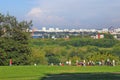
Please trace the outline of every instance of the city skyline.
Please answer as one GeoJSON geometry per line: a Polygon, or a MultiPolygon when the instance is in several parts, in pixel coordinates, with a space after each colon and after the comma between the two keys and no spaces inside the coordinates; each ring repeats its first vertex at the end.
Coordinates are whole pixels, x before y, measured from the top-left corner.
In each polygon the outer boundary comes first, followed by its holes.
{"type": "Polygon", "coordinates": [[[88,28],[88,29],[92,28],[99,29],[104,28],[108,28],[112,26],[115,27],[120,27],[120,10],[119,12],[120,5],[120,1],[118,0],[110,0],[112,1],[104,0],[19,0],[21,1],[15,0],[10,1],[6,0],[1,0],[0,3],[0,13],[5,14],[9,13],[11,15],[16,16],[19,21],[26,20],[32,20],[35,27],[39,29],[43,27],[47,27],[47,28],[51,27],[66,28],[76,28],[74,29],[81,28],[88,28]]]}

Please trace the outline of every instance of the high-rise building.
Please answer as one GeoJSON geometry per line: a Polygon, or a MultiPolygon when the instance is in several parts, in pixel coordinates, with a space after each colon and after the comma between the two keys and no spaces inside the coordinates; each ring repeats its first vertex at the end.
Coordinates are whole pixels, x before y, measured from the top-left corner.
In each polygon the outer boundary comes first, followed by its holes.
{"type": "Polygon", "coordinates": [[[46,27],[42,27],[42,31],[46,31],[46,27]]]}

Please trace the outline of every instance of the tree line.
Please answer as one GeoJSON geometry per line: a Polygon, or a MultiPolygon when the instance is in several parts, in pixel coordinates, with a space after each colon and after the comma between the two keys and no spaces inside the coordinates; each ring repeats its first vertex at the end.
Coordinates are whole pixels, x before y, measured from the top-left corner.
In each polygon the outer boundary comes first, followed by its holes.
{"type": "MultiPolygon", "coordinates": [[[[31,39],[32,54],[34,58],[33,59],[33,63],[40,64],[48,64],[55,63],[53,64],[65,63],[65,62],[70,60],[72,61],[72,65],[75,65],[76,61],[76,60],[81,61],[86,60],[88,63],[88,61],[92,61],[97,62],[102,60],[107,61],[107,59],[114,60],[115,60],[117,65],[118,64],[120,63],[120,49],[119,44],[120,46],[120,41],[119,41],[115,39],[110,37],[106,37],[102,39],[93,39],[89,37],[83,38],[79,37],[73,38],[71,36],[71,38],[67,40],[63,39],[58,39],[54,40],[52,39],[31,39]]],[[[112,36],[110,34],[106,34],[104,35],[108,35],[112,36]]]]}

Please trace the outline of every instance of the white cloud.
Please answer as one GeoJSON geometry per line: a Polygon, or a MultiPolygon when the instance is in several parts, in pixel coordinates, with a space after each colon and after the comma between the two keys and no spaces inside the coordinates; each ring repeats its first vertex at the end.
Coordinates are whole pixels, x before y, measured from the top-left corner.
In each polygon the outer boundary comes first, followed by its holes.
{"type": "Polygon", "coordinates": [[[35,23],[43,26],[54,25],[59,25],[65,23],[65,21],[64,17],[55,15],[50,13],[52,12],[49,10],[44,10],[38,7],[34,8],[33,8],[27,13],[26,18],[27,16],[27,20],[32,20],[34,24],[35,23]]]}
{"type": "Polygon", "coordinates": [[[27,14],[27,17],[36,17],[34,18],[42,16],[43,11],[39,8],[35,8],[31,9],[27,14]]]}

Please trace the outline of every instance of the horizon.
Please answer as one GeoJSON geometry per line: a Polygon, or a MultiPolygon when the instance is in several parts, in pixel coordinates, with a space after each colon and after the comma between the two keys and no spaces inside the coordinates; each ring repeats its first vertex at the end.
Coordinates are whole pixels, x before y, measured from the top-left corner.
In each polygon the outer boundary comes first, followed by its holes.
{"type": "Polygon", "coordinates": [[[101,0],[64,0],[27,0],[22,0],[20,1],[16,0],[10,1],[6,0],[2,0],[0,3],[1,7],[0,8],[0,13],[5,14],[9,13],[11,15],[17,17],[17,18],[19,21],[26,20],[28,21],[32,19],[34,27],[39,29],[43,27],[49,28],[52,27],[57,27],[61,29],[65,28],[70,29],[83,29],[81,28],[88,29],[97,29],[108,28],[112,26],[115,27],[120,27],[120,10],[119,12],[120,5],[120,1],[118,0],[113,1],[113,0],[110,1],[106,0],[107,1],[101,0]]]}

